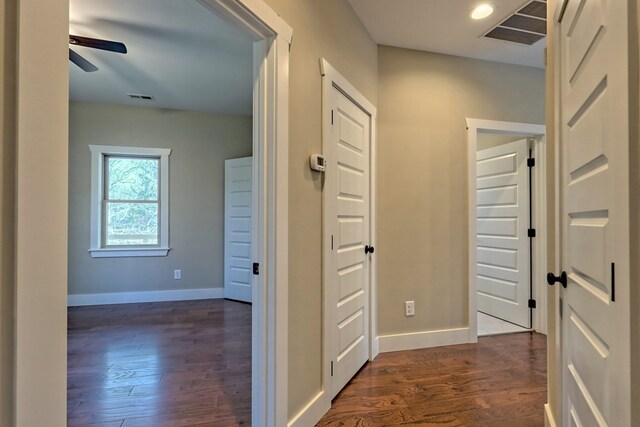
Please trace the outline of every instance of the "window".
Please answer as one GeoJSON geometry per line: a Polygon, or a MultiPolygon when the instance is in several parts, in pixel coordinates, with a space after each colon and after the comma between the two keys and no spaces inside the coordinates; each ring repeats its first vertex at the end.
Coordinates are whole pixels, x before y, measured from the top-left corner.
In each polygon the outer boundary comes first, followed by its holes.
{"type": "Polygon", "coordinates": [[[157,246],[159,241],[158,225],[159,221],[159,158],[141,157],[127,157],[119,155],[106,155],[104,159],[104,179],[103,226],[104,246],[157,246]]]}
{"type": "Polygon", "coordinates": [[[92,156],[91,256],[97,257],[166,256],[169,250],[168,241],[168,160],[171,150],[165,149],[90,145],[92,156]]]}

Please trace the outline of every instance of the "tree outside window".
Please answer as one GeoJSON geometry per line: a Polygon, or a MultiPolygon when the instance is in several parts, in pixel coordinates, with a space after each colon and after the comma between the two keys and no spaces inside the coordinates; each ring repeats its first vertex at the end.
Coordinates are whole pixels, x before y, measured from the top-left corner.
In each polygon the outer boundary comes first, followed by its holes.
{"type": "Polygon", "coordinates": [[[145,245],[158,245],[159,239],[159,158],[147,158],[115,156],[105,156],[104,246],[145,245]]]}

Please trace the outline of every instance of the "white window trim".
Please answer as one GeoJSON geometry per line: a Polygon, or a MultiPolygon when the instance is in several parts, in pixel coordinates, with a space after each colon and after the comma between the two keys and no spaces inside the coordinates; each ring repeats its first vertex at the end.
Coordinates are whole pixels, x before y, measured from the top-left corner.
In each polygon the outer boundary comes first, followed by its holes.
{"type": "Polygon", "coordinates": [[[148,257],[167,256],[170,249],[169,244],[169,157],[172,149],[138,147],[90,145],[91,157],[91,234],[89,251],[93,258],[118,257],[148,257]],[[159,246],[150,247],[116,247],[102,248],[102,202],[104,194],[104,158],[109,155],[131,155],[136,156],[159,157],[160,161],[160,175],[159,179],[160,189],[160,237],[159,246]]]}

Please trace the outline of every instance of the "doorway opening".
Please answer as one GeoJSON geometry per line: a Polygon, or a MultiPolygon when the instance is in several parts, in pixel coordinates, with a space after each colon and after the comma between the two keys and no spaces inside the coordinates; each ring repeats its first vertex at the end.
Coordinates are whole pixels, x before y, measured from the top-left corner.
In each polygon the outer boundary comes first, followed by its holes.
{"type": "Polygon", "coordinates": [[[253,84],[253,38],[196,2],[108,1],[100,0],[70,1],[69,211],[68,312],[68,426],[118,422],[148,425],[195,422],[251,424],[251,373],[252,306],[222,299],[223,294],[250,303],[252,298],[253,228],[252,220],[253,84]],[[231,167],[237,158],[243,158],[242,167],[231,167]],[[228,292],[229,288],[242,289],[241,295],[228,292]]]}
{"type": "Polygon", "coordinates": [[[469,307],[470,338],[473,343],[480,336],[531,331],[546,333],[546,310],[544,274],[546,264],[545,181],[545,129],[543,125],[538,125],[467,119],[469,150],[469,307]]]}
{"type": "Polygon", "coordinates": [[[94,0],[88,4],[70,1],[70,110],[69,286],[68,425],[125,421],[145,425],[193,421],[279,426],[286,417],[286,375],[273,376],[276,361],[286,363],[286,312],[275,308],[286,304],[286,185],[287,117],[286,73],[277,71],[287,68],[291,29],[261,2],[247,9],[234,2],[217,0],[145,6],[94,0]],[[226,290],[234,285],[242,295],[226,290]]]}

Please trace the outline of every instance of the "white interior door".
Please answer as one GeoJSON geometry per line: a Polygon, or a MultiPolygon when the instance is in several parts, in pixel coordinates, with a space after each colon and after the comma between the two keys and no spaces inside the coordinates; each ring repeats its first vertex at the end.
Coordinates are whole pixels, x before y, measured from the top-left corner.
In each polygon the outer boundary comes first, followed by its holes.
{"type": "Polygon", "coordinates": [[[225,160],[225,232],[224,255],[225,262],[224,269],[224,298],[247,302],[252,302],[252,171],[253,167],[252,156],[244,158],[225,160]]]}
{"type": "Polygon", "coordinates": [[[478,151],[477,158],[477,310],[527,328],[531,327],[530,309],[528,303],[530,296],[530,250],[528,233],[529,223],[529,184],[527,160],[528,156],[528,144],[525,139],[478,151]]]}
{"type": "Polygon", "coordinates": [[[569,0],[558,27],[561,134],[562,177],[561,182],[562,201],[561,212],[562,241],[561,264],[567,275],[567,288],[561,290],[563,403],[562,426],[598,426],[631,427],[630,413],[629,238],[629,91],[628,58],[629,38],[627,1],[609,0],[569,0]]]}
{"type": "Polygon", "coordinates": [[[369,265],[371,254],[365,254],[365,246],[369,246],[370,226],[370,152],[371,118],[333,86],[331,93],[332,120],[330,146],[324,148],[328,163],[325,176],[325,211],[327,228],[328,266],[327,290],[329,327],[328,338],[332,357],[331,364],[332,380],[329,389],[332,398],[337,394],[367,361],[369,357],[369,302],[370,282],[369,265]]]}

